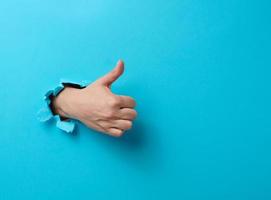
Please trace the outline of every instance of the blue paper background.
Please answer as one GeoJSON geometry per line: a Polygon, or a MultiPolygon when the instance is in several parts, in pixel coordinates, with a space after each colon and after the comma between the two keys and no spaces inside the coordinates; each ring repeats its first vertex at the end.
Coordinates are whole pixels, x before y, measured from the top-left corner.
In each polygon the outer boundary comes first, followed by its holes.
{"type": "Polygon", "coordinates": [[[0,144],[0,199],[158,199],[221,199],[241,200],[246,199],[271,199],[271,115],[270,68],[271,22],[270,1],[234,0],[168,0],[146,0],[142,1],[104,0],[95,1],[85,0],[43,0],[0,0],[0,95],[1,99],[0,144]],[[63,133],[55,128],[53,124],[40,124],[36,119],[36,112],[41,107],[43,94],[48,89],[57,84],[60,78],[69,78],[79,80],[94,80],[110,70],[120,57],[126,61],[126,72],[113,88],[116,93],[130,95],[136,98],[138,104],[137,109],[139,115],[132,130],[120,140],[96,133],[79,124],[76,137],[63,133]]]}

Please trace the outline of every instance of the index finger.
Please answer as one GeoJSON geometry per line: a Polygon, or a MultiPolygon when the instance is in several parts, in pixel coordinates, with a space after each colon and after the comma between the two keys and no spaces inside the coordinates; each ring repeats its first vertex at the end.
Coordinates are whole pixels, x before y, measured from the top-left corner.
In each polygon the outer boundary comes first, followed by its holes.
{"type": "Polygon", "coordinates": [[[119,98],[120,96],[121,102],[121,108],[134,108],[136,106],[136,102],[135,101],[132,97],[120,95],[119,98]]]}

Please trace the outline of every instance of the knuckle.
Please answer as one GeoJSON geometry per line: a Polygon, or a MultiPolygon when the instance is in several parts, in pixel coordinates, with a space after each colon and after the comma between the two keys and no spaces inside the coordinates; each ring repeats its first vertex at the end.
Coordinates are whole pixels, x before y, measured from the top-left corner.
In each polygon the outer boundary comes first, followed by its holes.
{"type": "Polygon", "coordinates": [[[117,130],[109,130],[108,133],[113,136],[116,137],[121,137],[122,136],[124,132],[121,130],[115,131],[117,130]]]}
{"type": "Polygon", "coordinates": [[[134,108],[136,106],[136,102],[133,98],[132,100],[134,108]]]}
{"type": "Polygon", "coordinates": [[[117,132],[113,134],[115,137],[121,137],[123,135],[123,131],[119,131],[121,132],[117,132]]]}
{"type": "Polygon", "coordinates": [[[111,125],[106,122],[101,123],[99,124],[102,128],[106,130],[106,128],[107,130],[110,126],[111,125]]]}
{"type": "Polygon", "coordinates": [[[135,107],[136,106],[136,102],[134,98],[130,97],[129,96],[129,101],[132,106],[135,107]]]}
{"type": "Polygon", "coordinates": [[[132,128],[132,122],[131,121],[127,121],[126,124],[126,129],[128,129],[132,128]]]}
{"type": "Polygon", "coordinates": [[[120,105],[120,101],[119,98],[115,97],[113,97],[109,99],[108,103],[111,107],[115,107],[120,105]]]}
{"type": "Polygon", "coordinates": [[[107,111],[105,114],[105,118],[107,119],[110,119],[114,117],[115,113],[114,111],[110,110],[111,111],[107,111]]]}
{"type": "Polygon", "coordinates": [[[136,118],[138,114],[137,113],[134,109],[132,112],[132,117],[135,118],[136,118]]]}

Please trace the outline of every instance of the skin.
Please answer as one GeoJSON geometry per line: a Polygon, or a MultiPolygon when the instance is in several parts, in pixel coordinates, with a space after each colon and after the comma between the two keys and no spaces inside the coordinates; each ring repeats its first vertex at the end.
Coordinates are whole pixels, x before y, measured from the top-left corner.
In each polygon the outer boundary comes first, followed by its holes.
{"type": "Polygon", "coordinates": [[[117,95],[113,93],[110,88],[113,83],[121,76],[124,71],[124,63],[120,60],[112,71],[89,85],[86,88],[80,89],[69,87],[65,87],[63,91],[52,100],[52,105],[54,112],[64,118],[69,118],[78,120],[88,127],[100,132],[108,134],[117,137],[121,136],[124,132],[132,127],[132,122],[135,118],[137,114],[134,108],[136,104],[135,100],[128,96],[117,95]]]}

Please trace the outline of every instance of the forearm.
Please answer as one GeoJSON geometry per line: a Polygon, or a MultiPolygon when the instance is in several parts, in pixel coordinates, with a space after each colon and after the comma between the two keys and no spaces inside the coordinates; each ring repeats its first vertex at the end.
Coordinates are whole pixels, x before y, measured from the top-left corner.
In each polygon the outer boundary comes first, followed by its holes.
{"type": "Polygon", "coordinates": [[[69,87],[65,87],[57,96],[53,96],[52,98],[51,107],[53,113],[58,115],[62,117],[63,118],[73,118],[74,120],[75,116],[72,114],[73,108],[73,102],[75,102],[76,95],[79,89],[77,88],[69,87]]]}

